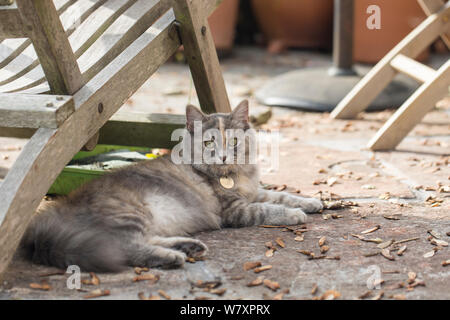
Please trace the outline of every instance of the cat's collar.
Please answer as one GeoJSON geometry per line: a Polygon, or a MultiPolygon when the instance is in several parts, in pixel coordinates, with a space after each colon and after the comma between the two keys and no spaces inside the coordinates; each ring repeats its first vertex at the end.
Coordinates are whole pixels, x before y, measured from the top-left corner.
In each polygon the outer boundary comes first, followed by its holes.
{"type": "Polygon", "coordinates": [[[219,178],[219,182],[222,187],[226,189],[231,189],[233,188],[235,183],[234,182],[233,178],[229,176],[222,176],[219,178]]]}

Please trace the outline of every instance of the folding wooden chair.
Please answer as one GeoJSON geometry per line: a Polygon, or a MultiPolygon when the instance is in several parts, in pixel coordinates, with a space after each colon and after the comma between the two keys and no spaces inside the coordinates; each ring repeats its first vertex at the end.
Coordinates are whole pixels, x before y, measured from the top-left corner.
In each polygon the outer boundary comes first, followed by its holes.
{"type": "Polygon", "coordinates": [[[8,265],[33,214],[46,193],[63,168],[82,147],[92,149],[98,141],[123,145],[163,146],[170,143],[170,129],[183,126],[183,118],[166,115],[140,117],[113,115],[136,90],[183,44],[201,106],[205,112],[229,112],[230,108],[207,18],[221,0],[19,0],[13,5],[11,0],[0,0],[5,5],[0,7],[0,136],[31,137],[0,187],[0,275],[8,265]]]}
{"type": "Polygon", "coordinates": [[[450,61],[448,61],[437,70],[433,69],[414,60],[421,52],[440,36],[450,50],[450,38],[446,35],[450,30],[450,2],[446,3],[442,0],[418,0],[422,7],[429,17],[415,29],[384,57],[350,92],[331,113],[332,117],[338,119],[348,119],[353,118],[360,112],[367,108],[370,103],[382,91],[399,71],[422,83],[415,93],[402,105],[377,133],[369,143],[368,147],[373,150],[385,150],[395,148],[423,117],[434,107],[438,100],[444,97],[448,91],[450,83],[450,61]]]}

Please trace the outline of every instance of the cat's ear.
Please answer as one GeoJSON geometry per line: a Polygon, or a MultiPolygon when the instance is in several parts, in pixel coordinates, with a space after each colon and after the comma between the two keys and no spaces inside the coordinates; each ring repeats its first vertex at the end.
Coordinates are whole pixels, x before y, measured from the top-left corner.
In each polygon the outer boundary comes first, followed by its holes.
{"type": "Polygon", "coordinates": [[[205,117],[205,116],[199,109],[192,105],[187,105],[186,110],[186,127],[188,131],[193,132],[194,128],[194,122],[197,121],[202,121],[205,117]]]}
{"type": "Polygon", "coordinates": [[[239,121],[248,122],[249,118],[249,104],[248,100],[244,100],[235,108],[234,108],[231,114],[233,119],[239,121]]]}

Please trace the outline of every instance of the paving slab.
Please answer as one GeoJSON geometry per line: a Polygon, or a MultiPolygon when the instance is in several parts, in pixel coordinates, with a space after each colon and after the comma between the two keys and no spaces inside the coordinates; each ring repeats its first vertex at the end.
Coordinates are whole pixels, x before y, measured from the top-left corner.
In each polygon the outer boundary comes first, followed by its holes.
{"type": "MultiPolygon", "coordinates": [[[[91,291],[97,289],[110,290],[110,295],[97,299],[138,299],[141,292],[147,297],[151,295],[164,299],[158,291],[162,290],[174,299],[314,299],[322,297],[327,290],[334,290],[340,293],[340,299],[355,299],[366,293],[368,299],[379,296],[383,292],[382,299],[450,299],[450,266],[443,266],[442,262],[450,259],[450,248],[433,245],[428,230],[438,232],[442,241],[450,242],[450,193],[445,191],[450,184],[450,99],[446,98],[414,129],[395,151],[374,153],[366,149],[367,142],[392,114],[390,110],[372,113],[362,113],[354,120],[332,120],[328,114],[311,113],[272,107],[273,117],[259,129],[278,130],[280,134],[279,165],[274,171],[263,170],[261,178],[262,182],[278,186],[286,185],[288,191],[300,191],[302,195],[353,201],[355,205],[339,210],[329,210],[310,216],[308,223],[297,228],[306,228],[303,241],[296,241],[296,234],[284,228],[268,228],[256,227],[237,229],[226,229],[202,233],[195,236],[208,244],[209,250],[205,260],[185,264],[184,268],[176,270],[149,270],[160,279],[153,284],[148,281],[133,282],[136,275],[133,268],[118,274],[98,274],[100,285],[96,286],[83,284],[80,291],[67,288],[68,274],[48,275],[59,271],[15,258],[0,286],[0,299],[83,299],[91,291]],[[389,247],[392,261],[381,255],[376,243],[364,241],[360,239],[402,240],[415,239],[407,242],[389,247]],[[258,274],[250,270],[244,271],[243,264],[250,261],[259,261],[263,265],[272,265],[271,269],[258,274]],[[258,276],[279,283],[280,288],[274,291],[265,286],[247,287],[258,276]],[[324,236],[329,249],[321,259],[311,259],[297,250],[313,251],[317,258],[321,256],[318,240],[324,236]],[[218,282],[216,294],[196,287],[197,280],[218,282]],[[45,291],[30,288],[30,283],[40,283],[46,280],[52,289],[45,291]],[[272,257],[266,257],[267,241],[272,241],[277,249],[272,257]],[[408,272],[415,272],[419,281],[408,283],[408,272]],[[403,256],[396,255],[400,245],[407,245],[403,256]],[[285,249],[274,243],[279,237],[285,242],[285,249]],[[360,233],[379,225],[378,230],[368,234],[360,233]],[[425,258],[424,254],[434,252],[433,257],[425,258]],[[373,280],[380,283],[372,289],[373,280]],[[318,292],[310,293],[316,285],[318,292]]],[[[277,56],[268,55],[264,50],[253,48],[238,48],[232,58],[221,62],[231,102],[235,105],[245,98],[250,99],[251,115],[257,115],[270,109],[255,102],[253,93],[273,76],[298,68],[330,65],[329,55],[297,51],[277,56]]],[[[169,63],[160,69],[121,109],[126,111],[183,113],[186,103],[198,104],[187,65],[169,63]]],[[[25,144],[27,140],[0,138],[0,181],[4,177],[25,144]]],[[[83,272],[82,279],[89,279],[90,275],[83,272]]]]}

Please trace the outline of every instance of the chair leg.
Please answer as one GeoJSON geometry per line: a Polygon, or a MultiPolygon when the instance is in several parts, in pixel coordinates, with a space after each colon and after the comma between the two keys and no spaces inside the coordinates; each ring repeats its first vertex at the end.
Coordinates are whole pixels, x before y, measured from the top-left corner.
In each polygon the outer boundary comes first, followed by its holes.
{"type": "Polygon", "coordinates": [[[438,70],[435,77],[422,85],[394,114],[376,134],[370,142],[368,147],[373,150],[387,150],[395,148],[403,139],[421,120],[435,105],[439,99],[443,97],[448,92],[448,88],[450,81],[450,59],[438,70]]]}
{"type": "Polygon", "coordinates": [[[390,65],[391,62],[399,53],[411,58],[415,58],[441,34],[450,28],[450,20],[443,18],[450,13],[450,5],[448,4],[437,14],[431,15],[407,36],[395,47],[366,75],[335,108],[331,113],[331,117],[337,119],[349,119],[353,118],[360,112],[366,109],[369,105],[393,79],[397,73],[390,65]]]}
{"type": "Polygon", "coordinates": [[[192,75],[202,110],[208,113],[220,112],[228,114],[231,110],[217,54],[212,36],[207,19],[208,13],[201,7],[202,1],[178,0],[174,1],[175,18],[180,24],[180,33],[186,56],[192,75]]]}

